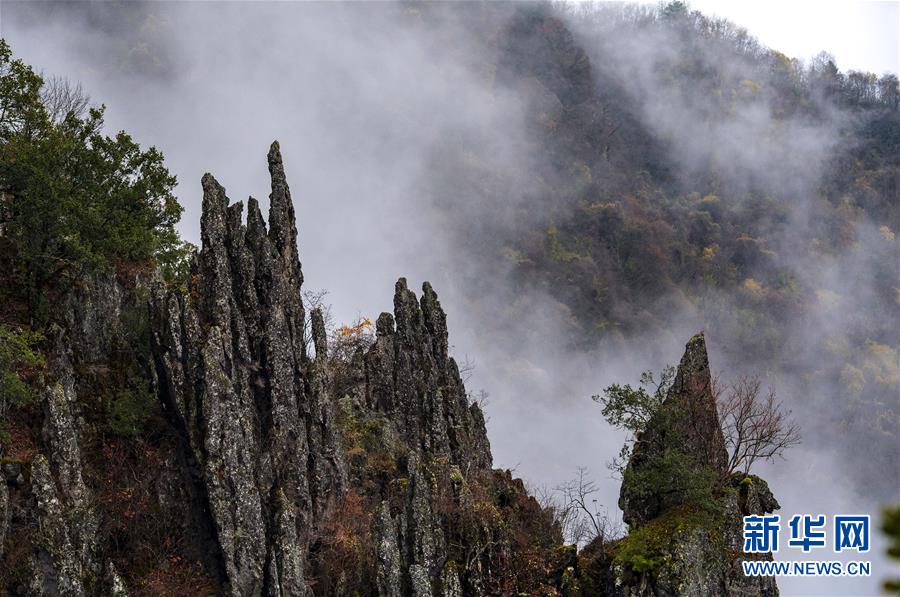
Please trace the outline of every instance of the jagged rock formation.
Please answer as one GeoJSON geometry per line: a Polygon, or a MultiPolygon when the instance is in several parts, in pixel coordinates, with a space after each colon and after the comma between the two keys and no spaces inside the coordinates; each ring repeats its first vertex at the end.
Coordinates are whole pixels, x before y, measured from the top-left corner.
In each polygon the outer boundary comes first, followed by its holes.
{"type": "Polygon", "coordinates": [[[244,225],[241,203],[230,204],[223,189],[210,174],[203,177],[202,250],[194,258],[188,288],[166,288],[152,270],[89,277],[74,286],[58,305],[56,348],[49,359],[47,387],[36,403],[18,412],[1,447],[4,482],[0,483],[0,582],[5,592],[20,594],[444,595],[503,594],[558,586],[561,578],[554,550],[563,541],[558,527],[508,472],[494,471],[482,412],[467,395],[455,361],[449,356],[446,316],[433,289],[426,282],[419,300],[402,279],[396,285],[393,314],[381,314],[373,331],[331,347],[321,312],[306,313],[301,297],[302,276],[292,202],[277,142],[268,154],[272,185],[268,227],[252,197],[244,225]]]}
{"type": "Polygon", "coordinates": [[[742,553],[742,522],[745,515],[769,513],[780,507],[763,479],[739,474],[726,478],[727,454],[712,392],[708,358],[703,334],[698,334],[688,342],[674,381],[662,406],[639,437],[624,475],[619,504],[630,527],[629,535],[613,544],[588,546],[581,554],[582,589],[588,593],[627,596],[723,595],[776,596],[779,591],[773,577],[745,577],[739,561],[753,556],[742,553]]]}
{"type": "Polygon", "coordinates": [[[154,298],[162,329],[155,337],[155,356],[160,392],[189,436],[192,455],[202,469],[202,478],[231,593],[238,595],[271,594],[300,595],[308,593],[304,572],[306,545],[316,518],[343,482],[335,435],[330,434],[328,400],[320,384],[313,384],[304,342],[305,313],[300,294],[302,276],[297,251],[293,208],[277,143],[268,154],[272,185],[268,232],[254,198],[249,200],[246,227],[241,222],[242,203],[229,204],[224,189],[208,174],[203,177],[202,249],[194,269],[194,284],[189,295],[175,293],[154,298]]]}
{"type": "Polygon", "coordinates": [[[23,463],[15,458],[3,458],[4,477],[0,491],[0,541],[9,530],[9,550],[0,549],[0,555],[16,558],[25,546],[19,540],[27,530],[31,553],[30,564],[15,570],[19,584],[14,588],[21,592],[36,595],[80,595],[95,594],[103,584],[109,587],[122,583],[114,563],[105,556],[101,547],[101,518],[96,506],[97,495],[84,479],[85,461],[81,448],[84,422],[80,415],[71,351],[59,336],[52,356],[53,380],[41,392],[43,416],[40,428],[40,448],[31,454],[28,470],[23,470],[23,463]]]}
{"type": "Polygon", "coordinates": [[[393,313],[381,313],[371,331],[366,323],[329,336],[321,311],[306,312],[301,296],[302,275],[292,203],[277,142],[267,156],[272,182],[268,226],[251,197],[245,225],[241,203],[230,204],[223,187],[210,175],[203,176],[202,250],[194,257],[188,288],[166,288],[152,271],[85,279],[63,301],[45,390],[33,408],[21,412],[4,441],[0,493],[0,584],[10,594],[88,595],[95,594],[364,595],[450,597],[485,595],[576,595],[776,594],[774,583],[742,579],[734,569],[741,513],[760,513],[778,507],[762,479],[732,479],[715,493],[713,509],[695,507],[695,486],[666,482],[647,493],[640,482],[656,474],[661,455],[700,470],[719,471],[724,465],[724,447],[709,386],[709,368],[702,336],[692,339],[659,419],[651,422],[636,449],[623,485],[621,503],[633,532],[616,544],[593,545],[579,554],[564,542],[559,524],[508,471],[494,470],[482,410],[468,395],[448,346],[447,318],[433,289],[426,281],[418,298],[402,277],[395,285],[393,313]]]}
{"type": "MultiPolygon", "coordinates": [[[[395,289],[394,312],[380,315],[371,347],[362,342],[348,362],[332,362],[322,315],[314,310],[306,320],[300,292],[302,281],[292,203],[277,142],[268,154],[272,185],[268,231],[255,200],[249,199],[247,225],[241,224],[241,203],[230,204],[223,189],[209,174],[203,177],[204,207],[201,228],[203,246],[194,267],[191,292],[156,293],[153,298],[155,370],[160,398],[189,440],[191,460],[197,461],[199,492],[205,499],[220,554],[224,586],[234,595],[370,592],[387,595],[455,595],[476,590],[482,574],[493,574],[489,552],[497,537],[485,537],[483,546],[475,543],[482,528],[459,540],[450,523],[471,507],[468,484],[487,492],[502,486],[528,502],[523,487],[492,472],[490,450],[480,409],[468,399],[455,361],[449,356],[446,317],[432,288],[425,282],[421,301],[399,280],[395,289]],[[464,563],[451,559],[451,538],[471,556],[464,563]]],[[[543,515],[533,500],[528,505],[537,520],[543,515]]],[[[476,504],[489,503],[495,515],[493,494],[476,504]]],[[[548,544],[562,540],[550,531],[548,544]]]]}
{"type": "MultiPolygon", "coordinates": [[[[407,287],[405,278],[396,283],[393,315],[384,312],[377,320],[374,343],[355,363],[349,376],[362,380],[342,397],[340,419],[348,455],[353,487],[374,514],[371,535],[377,557],[375,581],[380,595],[438,595],[500,594],[509,589],[547,585],[550,571],[527,566],[526,549],[541,553],[545,561],[562,539],[552,520],[508,473],[491,470],[491,454],[480,407],[468,398],[455,361],[448,354],[446,316],[431,286],[426,281],[420,301],[407,287]]],[[[359,570],[357,578],[365,585],[366,570],[359,570]]]]}

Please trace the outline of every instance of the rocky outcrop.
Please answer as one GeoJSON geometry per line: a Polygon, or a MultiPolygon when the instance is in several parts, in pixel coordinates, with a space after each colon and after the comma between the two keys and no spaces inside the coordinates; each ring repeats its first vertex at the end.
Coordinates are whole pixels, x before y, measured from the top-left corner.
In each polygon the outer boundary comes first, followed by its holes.
{"type": "Polygon", "coordinates": [[[623,482],[621,502],[632,533],[616,544],[594,544],[581,553],[564,542],[559,524],[508,471],[494,470],[483,412],[467,392],[449,348],[447,316],[433,288],[425,281],[419,297],[401,277],[394,286],[393,311],[329,334],[321,311],[305,309],[293,206],[277,142],[267,155],[272,184],[268,225],[252,197],[243,222],[243,204],[230,202],[223,187],[210,175],[203,176],[202,248],[193,258],[188,288],[167,288],[152,271],[87,279],[62,300],[46,386],[35,406],[17,412],[13,458],[4,460],[0,496],[0,584],[14,594],[95,594],[368,595],[454,597],[473,595],[655,595],[776,594],[774,582],[749,581],[735,572],[741,516],[779,507],[762,479],[728,479],[723,488],[724,444],[717,421],[703,336],[692,338],[662,409],[639,439],[623,482]],[[698,486],[710,502],[697,504],[698,486]]]}
{"type": "Polygon", "coordinates": [[[454,359],[449,356],[446,316],[434,291],[428,282],[423,283],[421,302],[408,288],[406,280],[402,278],[396,283],[394,299],[394,314],[384,313],[377,320],[375,345],[367,352],[365,361],[366,401],[368,406],[398,422],[398,431],[410,449],[424,452],[432,456],[445,456],[462,469],[489,469],[491,465],[490,449],[480,408],[469,400],[454,359]]]}
{"type": "MultiPolygon", "coordinates": [[[[393,492],[394,509],[376,505],[370,532],[378,533],[379,567],[370,580],[388,593],[429,595],[445,584],[451,592],[461,583],[455,571],[447,568],[445,519],[433,510],[438,489],[433,477],[436,464],[471,478],[490,474],[491,456],[482,413],[468,398],[455,361],[449,356],[446,317],[432,288],[425,283],[420,301],[402,279],[396,285],[393,312],[379,316],[373,343],[344,365],[340,384],[334,380],[322,314],[313,312],[308,323],[301,298],[302,272],[296,248],[296,229],[290,195],[277,142],[268,155],[272,184],[268,230],[255,200],[250,199],[246,226],[241,223],[241,203],[230,204],[224,190],[209,174],[203,177],[204,203],[201,231],[203,245],[194,265],[191,293],[158,293],[152,298],[159,330],[154,336],[157,381],[160,394],[187,435],[192,455],[202,469],[200,482],[208,504],[229,590],[234,594],[308,594],[311,558],[321,565],[323,525],[336,524],[348,495],[347,458],[357,471],[356,483],[372,473],[370,461],[351,462],[363,447],[354,445],[356,430],[342,429],[334,406],[345,397],[357,423],[371,429],[378,424],[380,446],[367,445],[395,478],[382,477],[366,499],[393,492]]],[[[346,570],[335,582],[335,591],[350,582],[346,570]]]]}
{"type": "Polygon", "coordinates": [[[4,549],[0,585],[15,594],[92,594],[165,593],[250,595],[369,594],[430,596],[522,592],[554,584],[547,566],[562,536],[550,517],[511,476],[493,471],[483,413],[467,394],[456,363],[449,354],[447,319],[436,293],[426,281],[418,298],[401,278],[395,286],[393,312],[380,315],[372,333],[328,334],[321,311],[307,313],[301,297],[302,276],[293,206],[277,142],[267,156],[272,183],[268,225],[251,197],[244,223],[241,203],[230,203],[223,188],[210,174],[203,177],[202,249],[193,256],[188,288],[166,287],[153,271],[136,269],[86,278],[59,301],[46,388],[36,404],[17,411],[12,446],[15,457],[4,461],[0,497],[0,539],[4,549]]]}
{"type": "Polygon", "coordinates": [[[74,374],[67,350],[59,339],[54,357],[55,381],[45,388],[42,398],[44,411],[43,438],[44,451],[36,454],[30,462],[30,487],[34,500],[37,529],[32,539],[34,552],[29,565],[30,573],[28,589],[32,594],[57,595],[82,595],[103,592],[107,587],[101,571],[113,565],[103,559],[99,535],[100,518],[94,506],[95,497],[83,478],[83,460],[80,434],[82,425],[77,416],[77,399],[74,374]]]}
{"type": "Polygon", "coordinates": [[[674,380],[660,409],[651,419],[636,441],[631,458],[624,473],[619,502],[624,521],[631,525],[641,524],[651,519],[667,508],[684,503],[691,491],[701,488],[696,485],[715,481],[716,476],[723,474],[727,461],[725,444],[716,409],[705,339],[702,333],[691,338],[679,365],[674,380]],[[683,473],[693,474],[688,478],[677,478],[683,473]]]}
{"type": "MultiPolygon", "coordinates": [[[[355,382],[342,384],[339,420],[347,458],[352,496],[359,496],[374,515],[362,533],[372,538],[370,548],[376,555],[373,569],[339,570],[328,586],[338,593],[341,586],[372,587],[381,595],[453,595],[490,593],[492,577],[512,576],[512,568],[504,567],[497,561],[519,550],[505,524],[515,528],[523,522],[502,510],[517,499],[532,508],[528,515],[539,521],[547,516],[521,486],[494,475],[482,411],[467,395],[456,362],[448,353],[447,318],[431,285],[424,282],[421,299],[416,297],[402,277],[395,286],[394,312],[379,315],[372,344],[359,349],[344,377],[355,382]]],[[[338,550],[320,555],[323,560],[356,559],[338,550]]],[[[562,542],[557,529],[544,534],[547,544],[562,542]]]]}
{"type": "Polygon", "coordinates": [[[742,559],[760,557],[742,553],[743,516],[770,513],[780,507],[763,479],[754,476],[726,475],[726,453],[722,431],[717,416],[704,337],[701,333],[689,341],[672,385],[664,402],[638,438],[624,475],[619,504],[630,527],[628,536],[613,543],[589,545],[580,555],[582,589],[589,594],[597,593],[615,596],[690,596],[739,595],[772,597],[779,594],[774,577],[745,577],[740,563],[742,559]]]}
{"type": "Polygon", "coordinates": [[[162,329],[154,338],[160,391],[186,430],[194,457],[202,468],[202,480],[231,593],[238,595],[272,594],[299,595],[309,593],[304,574],[305,551],[319,514],[342,487],[343,478],[323,372],[307,355],[305,313],[301,298],[302,273],[297,251],[293,207],[277,142],[268,157],[272,184],[268,231],[255,200],[249,199],[247,225],[241,223],[242,203],[229,204],[225,191],[210,174],[203,177],[202,249],[194,266],[191,294],[156,295],[154,302],[162,329]]]}

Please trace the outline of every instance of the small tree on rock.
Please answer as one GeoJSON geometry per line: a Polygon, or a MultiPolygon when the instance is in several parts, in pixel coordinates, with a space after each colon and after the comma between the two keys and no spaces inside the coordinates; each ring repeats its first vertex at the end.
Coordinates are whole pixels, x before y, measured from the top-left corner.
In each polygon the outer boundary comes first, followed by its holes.
{"type": "Polygon", "coordinates": [[[754,377],[742,377],[724,391],[717,393],[717,408],[729,455],[727,473],[741,472],[747,474],[755,462],[762,460],[770,461],[778,457],[782,457],[785,450],[800,443],[800,427],[790,419],[790,411],[786,411],[773,390],[762,391],[760,379],[754,377]]]}

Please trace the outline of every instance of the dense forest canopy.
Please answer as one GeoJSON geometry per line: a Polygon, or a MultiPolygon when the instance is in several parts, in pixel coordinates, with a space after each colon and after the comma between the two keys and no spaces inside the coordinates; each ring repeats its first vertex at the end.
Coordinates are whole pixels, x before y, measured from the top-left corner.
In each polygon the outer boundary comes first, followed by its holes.
{"type": "MultiPolygon", "coordinates": [[[[794,408],[829,413],[827,422],[815,427],[806,420],[810,441],[833,427],[876,438],[861,451],[848,445],[845,451],[862,477],[875,481],[897,452],[898,382],[898,226],[900,222],[900,119],[897,75],[839,71],[832,57],[823,53],[807,64],[763,46],[735,24],[705,16],[676,1],[660,9],[643,6],[561,4],[520,10],[506,30],[497,77],[529,81],[535,99],[529,115],[534,125],[538,168],[531,189],[545,216],[536,223],[523,215],[515,234],[486,235],[475,251],[509,270],[517,290],[539,287],[563,303],[571,314],[568,341],[582,347],[615,343],[690,316],[728,339],[728,370],[747,364],[784,383],[796,397],[794,408]],[[546,102],[549,92],[559,103],[546,102]]],[[[886,497],[892,492],[893,477],[882,488],[886,497]]]]}

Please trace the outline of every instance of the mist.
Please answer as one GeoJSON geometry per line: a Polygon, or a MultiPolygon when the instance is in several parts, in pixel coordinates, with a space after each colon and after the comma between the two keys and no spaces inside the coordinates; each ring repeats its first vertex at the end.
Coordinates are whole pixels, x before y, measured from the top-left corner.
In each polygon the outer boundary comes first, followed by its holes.
{"type": "MultiPolygon", "coordinates": [[[[776,114],[764,80],[761,91],[745,83],[755,48],[738,58],[703,47],[708,64],[747,92],[726,120],[709,116],[721,100],[660,81],[660,66],[677,62],[682,41],[649,27],[639,35],[616,33],[620,20],[636,18],[620,7],[585,12],[566,6],[553,8],[570,27],[592,65],[600,99],[630,103],[628,115],[652,132],[673,181],[685,191],[726,192],[748,199],[767,193],[792,199],[783,206],[792,234],[767,238],[774,266],[795,272],[798,282],[835,295],[791,329],[791,366],[777,370],[740,337],[732,312],[709,312],[674,288],[656,303],[667,316],[650,329],[617,333],[593,345],[576,340],[574,313],[545,287],[523,284],[505,260],[480,258],[482,247],[500,253],[523,226],[553,226],[559,206],[548,204],[546,189],[568,174],[548,164],[548,151],[535,137],[534,112],[551,112],[545,88],[502,77],[503,44],[496,41],[519,8],[514,5],[448,5],[284,3],[32,4],[6,1],[0,7],[0,31],[17,55],[44,72],[80,82],[95,102],[106,104],[108,131],[127,130],[141,145],[159,147],[179,182],[176,193],[185,209],[179,229],[185,239],[198,244],[202,173],[213,173],[234,202],[255,195],[266,207],[269,182],[264,153],[273,139],[279,139],[295,204],[306,289],[325,290],[334,320],[341,323],[391,310],[393,281],[404,275],[415,289],[426,279],[433,284],[448,315],[452,352],[458,361],[475,363],[467,388],[487,392],[488,431],[496,467],[511,468],[533,486],[554,487],[585,466],[602,489],[597,498],[616,519],[619,483],[606,468],[626,437],[606,423],[590,397],[612,383],[635,383],[641,372],[677,363],[687,338],[705,328],[713,369],[728,377],[758,372],[788,403],[803,426],[804,446],[787,453],[787,460],[760,467],[781,504],[783,521],[795,513],[879,513],[881,504],[898,496],[882,483],[875,492],[855,481],[828,412],[810,411],[808,397],[813,391],[841,401],[840,388],[791,374],[790,367],[822,361],[824,344],[860,329],[855,313],[878,308],[870,256],[885,254],[880,223],[859,218],[853,248],[827,258],[813,258],[805,248],[817,234],[818,193],[832,156],[846,141],[849,116],[822,103],[820,120],[776,114]],[[448,145],[474,148],[468,168],[491,174],[472,182],[456,161],[446,159],[448,145]],[[847,271],[856,276],[848,291],[847,271]]],[[[889,570],[878,531],[872,528],[874,575],[868,579],[778,579],[784,594],[873,594],[889,570]]],[[[611,191],[629,188],[614,144],[608,164],[594,168],[594,178],[607,177],[611,191]]],[[[897,308],[883,315],[884,328],[900,329],[897,308]]],[[[717,300],[736,306],[741,299],[725,291],[717,300]]],[[[844,363],[831,359],[818,367],[839,372],[844,363]]],[[[896,244],[888,252],[897,271],[896,244]]],[[[883,477],[898,478],[897,465],[883,477]]]]}

